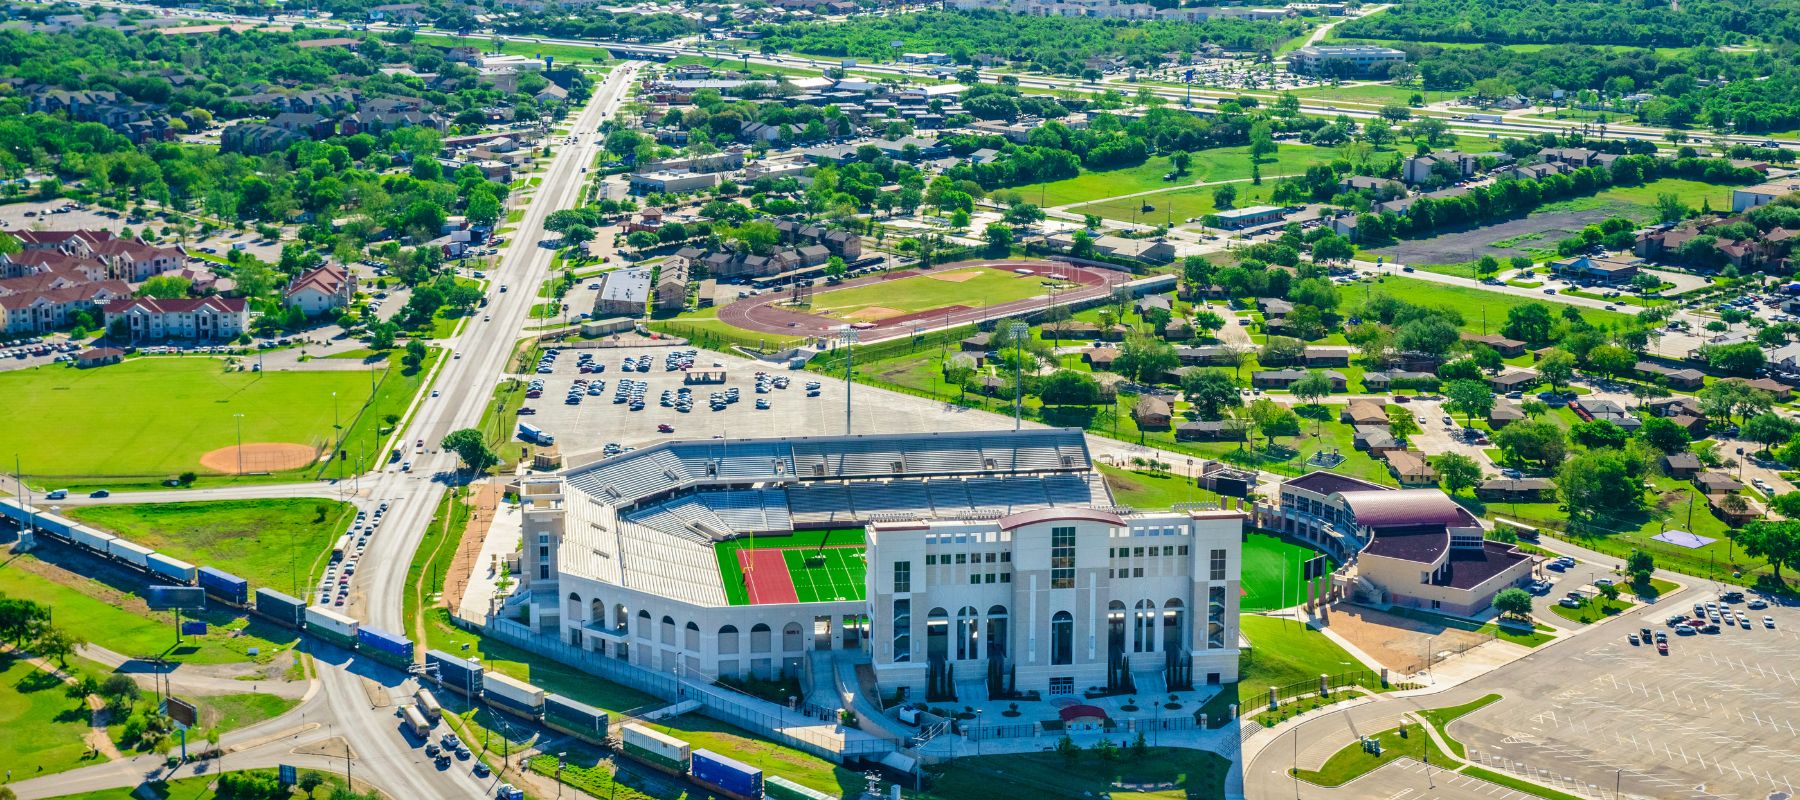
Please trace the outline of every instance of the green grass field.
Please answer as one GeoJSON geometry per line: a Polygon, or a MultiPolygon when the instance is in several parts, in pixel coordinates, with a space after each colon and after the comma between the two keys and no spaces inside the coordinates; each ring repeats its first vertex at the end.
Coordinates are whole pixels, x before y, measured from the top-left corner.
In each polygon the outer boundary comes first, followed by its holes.
{"type": "Polygon", "coordinates": [[[1208,714],[1209,726],[1229,713],[1229,705],[1241,702],[1240,714],[1253,710],[1266,708],[1269,687],[1283,687],[1307,681],[1316,681],[1320,674],[1337,674],[1364,669],[1362,663],[1322,633],[1294,620],[1245,613],[1239,620],[1241,632],[1253,646],[1240,654],[1238,683],[1229,684],[1201,709],[1208,714]]]}
{"type": "Polygon", "coordinates": [[[315,582],[335,539],[345,533],[356,512],[353,505],[337,501],[304,498],[182,503],[79,506],[68,509],[67,515],[79,521],[188,561],[218,568],[248,580],[255,586],[275,587],[300,597],[315,582]]]}
{"type": "Polygon", "coordinates": [[[1295,96],[1307,99],[1374,105],[1393,105],[1406,106],[1413,95],[1422,95],[1427,103],[1453,99],[1457,96],[1457,92],[1427,90],[1388,84],[1370,84],[1351,86],[1305,88],[1294,91],[1295,96]]]}
{"type": "Polygon", "coordinates": [[[1161,800],[1223,797],[1229,761],[1218,754],[1199,750],[1152,747],[1142,758],[1124,754],[1118,760],[1104,761],[1099,755],[1085,751],[1072,760],[1053,752],[959,758],[949,763],[927,792],[907,795],[926,800],[1035,800],[1053,797],[1157,798],[1161,800]],[[1119,783],[1169,785],[1176,788],[1150,792],[1134,792],[1114,788],[1119,783]]]}
{"type": "MultiPolygon", "coordinates": [[[[603,64],[612,62],[608,52],[605,48],[574,45],[512,41],[500,42],[500,52],[504,54],[530,57],[549,56],[554,58],[559,66],[565,64],[603,64]]],[[[456,37],[444,35],[415,34],[413,42],[447,47],[458,46],[478,47],[485,53],[493,53],[495,44],[494,40],[483,37],[456,37]]]]}
{"type": "Polygon", "coordinates": [[[0,373],[0,394],[8,397],[12,418],[20,422],[0,430],[0,451],[26,454],[24,474],[41,479],[102,477],[162,479],[185,471],[208,472],[199,462],[206,452],[235,445],[240,413],[243,443],[294,443],[322,449],[332,440],[334,391],[341,421],[348,425],[371,394],[371,375],[363,371],[319,371],[225,372],[223,360],[203,357],[135,359],[98,369],[80,370],[57,365],[0,373]]]}
{"type": "MultiPolygon", "coordinates": [[[[149,782],[136,786],[59,796],[56,800],[173,800],[233,800],[233,798],[218,794],[212,789],[219,775],[209,774],[167,782],[149,782]]],[[[331,796],[333,788],[344,786],[341,773],[325,773],[325,782],[315,795],[320,798],[331,796]]],[[[289,793],[278,797],[304,798],[309,796],[294,786],[289,793]]],[[[276,770],[252,770],[274,777],[276,770]]],[[[367,789],[359,774],[357,778],[359,788],[367,789]]],[[[302,769],[301,774],[317,771],[302,769]]]]}
{"type": "Polygon", "coordinates": [[[1005,303],[1042,295],[1046,291],[1041,277],[985,267],[972,267],[946,270],[937,270],[871,284],[821,292],[813,296],[812,312],[846,320],[872,322],[891,317],[953,305],[976,307],[1005,303]]]}
{"type": "Polygon", "coordinates": [[[788,549],[783,557],[802,603],[840,598],[863,599],[865,588],[864,532],[862,528],[797,531],[787,536],[744,537],[719,543],[713,547],[730,605],[749,605],[742,567],[738,561],[738,552],[747,549],[788,549]],[[826,564],[821,567],[807,567],[804,560],[823,543],[828,546],[825,550],[826,564]]]}
{"type": "MultiPolygon", "coordinates": [[[[1417,305],[1432,307],[1450,307],[1460,312],[1463,318],[1462,331],[1480,333],[1484,317],[1490,333],[1495,332],[1504,323],[1511,308],[1539,301],[1535,299],[1472,288],[1438,283],[1396,275],[1388,275],[1375,282],[1353,284],[1342,289],[1346,304],[1353,306],[1367,296],[1381,292],[1417,305]]],[[[1589,323],[1602,328],[1625,325],[1635,320],[1633,315],[1599,309],[1581,308],[1580,313],[1589,323]]],[[[1564,304],[1549,303],[1558,314],[1564,304]]]]}
{"type": "MultiPolygon", "coordinates": [[[[1071,213],[1092,214],[1114,221],[1179,226],[1191,220],[1215,213],[1217,209],[1213,198],[1218,186],[1202,186],[1149,195],[1093,203],[1070,208],[1071,213]],[[1143,210],[1146,205],[1151,207],[1150,211],[1143,210]]],[[[1259,186],[1245,181],[1231,184],[1236,193],[1233,204],[1237,208],[1268,204],[1274,188],[1274,180],[1266,180],[1259,186]]]]}
{"type": "MultiPolygon", "coordinates": [[[[272,660],[278,649],[294,643],[298,634],[262,622],[216,610],[203,611],[197,618],[210,624],[208,635],[186,637],[179,647],[175,643],[173,615],[148,611],[140,598],[127,590],[141,588],[116,586],[78,575],[30,554],[0,562],[0,594],[29,598],[52,605],[55,623],[91,643],[130,657],[157,656],[184,663],[211,664],[272,660]],[[260,649],[256,657],[248,655],[249,648],[260,649]]],[[[69,549],[52,545],[43,555],[61,558],[69,549]]]]}
{"type": "Polygon", "coordinates": [[[1321,786],[1332,787],[1341,786],[1390,762],[1405,757],[1442,766],[1455,763],[1432,742],[1420,725],[1413,724],[1372,734],[1382,747],[1379,756],[1364,750],[1360,742],[1351,743],[1331,756],[1319,770],[1297,770],[1296,773],[1301,780],[1321,786]]]}
{"type": "Polygon", "coordinates": [[[1305,561],[1317,555],[1318,551],[1276,535],[1252,532],[1247,534],[1243,546],[1241,580],[1243,592],[1240,602],[1241,612],[1255,612],[1287,608],[1305,602],[1306,594],[1301,569],[1305,561]]]}
{"type": "Polygon", "coordinates": [[[83,740],[88,728],[88,713],[83,702],[66,696],[63,684],[53,676],[5,653],[0,656],[0,726],[13,733],[0,737],[0,762],[23,778],[54,773],[97,762],[83,758],[88,750],[83,740]]]}
{"type": "Polygon", "coordinates": [[[1104,476],[1115,503],[1143,510],[1167,510],[1177,503],[1200,502],[1216,502],[1219,497],[1212,492],[1196,486],[1193,480],[1177,474],[1153,474],[1141,471],[1123,469],[1106,465],[1096,465],[1104,476]]]}
{"type": "Polygon", "coordinates": [[[1674,194],[1690,208],[1699,209],[1705,203],[1715,210],[1731,208],[1732,186],[1675,178],[1663,178],[1650,183],[1637,186],[1611,188],[1595,195],[1593,199],[1642,206],[1650,216],[1645,221],[1653,221],[1658,196],[1665,194],[1674,194]]]}
{"type": "MultiPolygon", "coordinates": [[[[1164,181],[1161,176],[1173,170],[1166,156],[1153,157],[1138,166],[1106,171],[1086,171],[1075,177],[1047,183],[1025,185],[1014,189],[1027,201],[1049,207],[1083,203],[1139,192],[1172,188],[1195,183],[1251,178],[1249,148],[1245,146],[1210,149],[1192,152],[1188,174],[1173,181],[1164,181]]],[[[1277,175],[1303,173],[1308,166],[1329,161],[1334,155],[1332,150],[1303,145],[1282,144],[1274,159],[1263,163],[1260,169],[1265,180],[1277,175]]]]}

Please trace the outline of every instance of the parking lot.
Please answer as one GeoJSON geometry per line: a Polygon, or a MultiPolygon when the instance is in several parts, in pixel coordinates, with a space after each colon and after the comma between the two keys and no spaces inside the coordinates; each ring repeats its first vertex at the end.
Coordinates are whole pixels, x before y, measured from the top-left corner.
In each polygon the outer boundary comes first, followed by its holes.
{"type": "MultiPolygon", "coordinates": [[[[153,217],[133,222],[122,213],[94,206],[74,207],[71,201],[59,199],[52,201],[30,201],[0,206],[0,230],[10,231],[31,230],[105,230],[116,233],[128,227],[139,233],[147,229],[160,234],[168,221],[153,217]]],[[[234,247],[271,263],[280,259],[280,243],[261,240],[253,231],[219,230],[209,237],[190,236],[184,243],[190,253],[211,253],[222,257],[234,247]]],[[[175,239],[169,238],[161,244],[173,244],[175,239]]]]}
{"type": "Polygon", "coordinates": [[[1716,592],[1686,591],[1654,607],[1639,607],[1592,633],[1539,653],[1475,683],[1503,694],[1504,701],[1451,723],[1449,733],[1467,745],[1469,758],[1496,770],[1528,776],[1549,786],[1610,798],[1616,780],[1625,796],[1649,798],[1766,798],[1794,792],[1792,781],[1800,779],[1800,649],[1800,613],[1792,607],[1756,610],[1733,604],[1750,616],[1751,628],[1732,626],[1716,634],[1676,635],[1664,620],[1673,613],[1692,612],[1692,603],[1718,599],[1716,592]],[[1627,637],[1644,626],[1668,634],[1669,654],[1660,656],[1654,646],[1629,644],[1627,637]],[[1773,628],[1763,625],[1764,614],[1774,619],[1773,628]]]}
{"type": "MultiPolygon", "coordinates": [[[[543,379],[543,394],[522,404],[537,411],[518,419],[552,434],[570,466],[601,458],[607,446],[640,447],[670,439],[836,435],[845,431],[846,384],[840,379],[705,350],[698,351],[693,372],[723,371],[725,378],[721,383],[685,383],[682,372],[664,370],[667,352],[692,348],[644,345],[618,348],[564,349],[547,374],[513,375],[520,380],[543,379]],[[620,377],[645,383],[642,410],[630,411],[631,403],[613,403],[620,377]],[[695,397],[690,412],[660,404],[661,393],[687,387],[695,397]],[[757,394],[755,372],[789,377],[788,387],[757,394]],[[570,390],[579,379],[602,383],[601,394],[583,394],[575,405],[565,402],[570,390]],[[738,388],[740,400],[714,412],[708,402],[709,394],[738,388]],[[647,355],[651,368],[646,372],[623,372],[625,358],[637,359],[647,355]],[[582,375],[577,364],[580,353],[591,353],[601,371],[582,375]],[[806,383],[819,382],[818,396],[807,397],[806,383]],[[770,408],[757,410],[755,400],[766,399],[770,408]]],[[[1006,426],[1006,422],[989,414],[953,407],[929,399],[860,388],[855,389],[854,431],[861,434],[964,430],[990,430],[1006,426]]]]}

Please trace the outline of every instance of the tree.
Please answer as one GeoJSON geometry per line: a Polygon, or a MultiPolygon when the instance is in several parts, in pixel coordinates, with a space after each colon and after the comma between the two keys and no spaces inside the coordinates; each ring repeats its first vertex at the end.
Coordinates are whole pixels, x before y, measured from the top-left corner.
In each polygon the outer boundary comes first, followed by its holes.
{"type": "Polygon", "coordinates": [[[394,347],[399,327],[390,321],[378,320],[368,325],[368,331],[370,338],[370,347],[374,350],[387,350],[394,347]]]}
{"type": "Polygon", "coordinates": [[[133,296],[163,299],[179,299],[187,297],[192,284],[190,279],[174,275],[156,275],[144,281],[136,291],[133,296]]]}
{"type": "Polygon", "coordinates": [[[483,227],[492,227],[500,218],[502,211],[501,203],[491,191],[476,191],[469,198],[465,207],[465,215],[470,222],[483,227]]]}
{"type": "Polygon", "coordinates": [[[66,667],[66,658],[88,643],[81,636],[66,629],[54,625],[46,627],[38,636],[32,647],[35,654],[43,658],[55,659],[59,666],[66,667]]]}
{"type": "Polygon", "coordinates": [[[1668,418],[1651,416],[1645,418],[1638,432],[1638,436],[1647,444],[1658,451],[1667,454],[1683,452],[1689,449],[1690,436],[1687,430],[1668,418]]]}
{"type": "Polygon", "coordinates": [[[1622,450],[1601,449],[1582,452],[1565,462],[1558,474],[1558,487],[1571,516],[1590,518],[1602,515],[1628,514],[1643,507],[1644,500],[1641,482],[1645,465],[1622,450]]]}
{"type": "Polygon", "coordinates": [[[1482,468],[1472,457],[1453,452],[1439,455],[1432,459],[1433,466],[1439,474],[1444,490],[1453,496],[1463,489],[1472,487],[1478,483],[1482,477],[1482,468]]]}
{"type": "Polygon", "coordinates": [[[1537,364],[1538,375],[1550,384],[1552,391],[1560,391],[1560,386],[1566,384],[1573,376],[1575,363],[1575,359],[1572,354],[1562,350],[1555,350],[1546,354],[1537,364]]]}
{"type": "Polygon", "coordinates": [[[1632,373],[1638,360],[1637,355],[1625,348],[1615,345],[1603,344],[1593,348],[1588,352],[1587,359],[1589,366],[1596,371],[1613,378],[1618,378],[1632,373]]]}
{"type": "Polygon", "coordinates": [[[1232,379],[1221,370],[1208,369],[1189,372],[1183,376],[1182,389],[1185,398],[1202,418],[1215,420],[1221,417],[1225,409],[1242,406],[1242,396],[1232,379]]]}
{"type": "Polygon", "coordinates": [[[1100,386],[1090,375],[1072,370],[1057,370],[1041,380],[1039,387],[1039,396],[1045,405],[1093,405],[1100,401],[1100,386]]]}
{"type": "Polygon", "coordinates": [[[421,366],[428,353],[426,346],[421,341],[414,339],[407,344],[402,362],[407,369],[416,369],[421,366]]]}
{"type": "Polygon", "coordinates": [[[116,711],[128,710],[141,697],[141,690],[137,683],[127,674],[113,673],[103,680],[98,695],[107,702],[108,707],[116,711]]]}
{"type": "MultiPolygon", "coordinates": [[[[1057,741],[1055,747],[1056,752],[1063,757],[1065,761],[1072,765],[1078,760],[1081,752],[1080,746],[1074,742],[1070,736],[1066,734],[1057,741]]],[[[1097,70],[1091,70],[1097,73],[1097,70]]]]}
{"type": "Polygon", "coordinates": [[[1418,424],[1414,413],[1407,407],[1397,404],[1388,404],[1386,409],[1389,420],[1389,433],[1397,439],[1402,439],[1423,432],[1418,424]]]}
{"type": "Polygon", "coordinates": [[[1472,426],[1472,420],[1475,415],[1486,416],[1493,408],[1495,401],[1493,390],[1486,383],[1476,380],[1453,380],[1444,388],[1448,407],[1465,415],[1465,422],[1472,426]]]}
{"type": "Polygon", "coordinates": [[[1672,193],[1658,193],[1655,204],[1659,220],[1664,223],[1676,222],[1686,218],[1691,210],[1681,199],[1679,195],[1672,193]]]}
{"type": "Polygon", "coordinates": [[[1272,446],[1273,437],[1284,435],[1295,435],[1299,433],[1299,417],[1290,409],[1266,397],[1255,400],[1247,409],[1250,420],[1265,438],[1265,447],[1272,446]]]}
{"type": "Polygon", "coordinates": [[[1567,452],[1567,444],[1562,427],[1545,418],[1512,422],[1493,435],[1493,442],[1502,452],[1505,459],[1510,462],[1535,464],[1544,469],[1554,468],[1561,463],[1567,452]]]}
{"type": "Polygon", "coordinates": [[[1577,444],[1591,448],[1621,448],[1625,446],[1630,436],[1623,428],[1608,420],[1596,419],[1571,425],[1569,432],[1570,439],[1577,444]]]}
{"type": "Polygon", "coordinates": [[[1230,184],[1224,184],[1215,188],[1212,193],[1213,201],[1215,208],[1221,210],[1228,210],[1232,208],[1236,198],[1237,190],[1235,186],[1230,184]]]}
{"type": "Polygon", "coordinates": [[[1179,366],[1179,358],[1173,346],[1166,342],[1142,335],[1127,339],[1116,362],[1121,373],[1143,383],[1151,383],[1165,373],[1179,366]]]}
{"type": "Polygon", "coordinates": [[[563,231],[563,240],[564,246],[579,247],[594,239],[596,231],[585,225],[578,224],[570,226],[563,231]]]}
{"type": "Polygon", "coordinates": [[[1785,442],[1792,438],[1796,432],[1796,422],[1786,417],[1770,411],[1756,415],[1745,421],[1742,427],[1742,437],[1747,440],[1756,442],[1763,445],[1765,451],[1774,446],[1785,442]]]}
{"type": "Polygon", "coordinates": [[[1782,581],[1780,572],[1783,567],[1800,570],[1800,520],[1785,520],[1779,521],[1757,520],[1746,524],[1736,536],[1736,542],[1749,556],[1767,559],[1770,564],[1777,582],[1782,581]]]}
{"type": "Polygon", "coordinates": [[[1329,396],[1332,390],[1332,384],[1330,380],[1322,371],[1312,370],[1289,387],[1290,391],[1296,398],[1309,405],[1316,404],[1323,398],[1329,396]]]}
{"type": "Polygon", "coordinates": [[[1785,517],[1794,518],[1800,518],[1800,491],[1791,491],[1771,498],[1769,505],[1771,509],[1785,517]]]}
{"type": "Polygon", "coordinates": [[[842,257],[834,255],[828,259],[825,269],[825,273],[828,278],[841,278],[847,271],[847,264],[842,257]]]}
{"type": "Polygon", "coordinates": [[[1607,583],[1598,585],[1598,591],[1608,603],[1616,601],[1620,594],[1620,589],[1616,584],[1610,583],[1607,583]]]}
{"type": "Polygon", "coordinates": [[[1521,619],[1530,619],[1533,601],[1531,595],[1519,588],[1513,587],[1501,591],[1495,595],[1493,603],[1495,610],[1503,617],[1509,617],[1521,619]]]}
{"type": "Polygon", "coordinates": [[[1549,341],[1552,335],[1554,321],[1549,309],[1545,304],[1533,302],[1515,306],[1508,310],[1507,319],[1500,332],[1507,337],[1524,341],[1536,345],[1549,341]]]}
{"type": "Polygon", "coordinates": [[[441,444],[441,448],[456,452],[465,465],[475,472],[481,472],[499,460],[488,446],[481,432],[473,428],[465,428],[447,434],[441,444]]]}
{"type": "Polygon", "coordinates": [[[987,225],[984,231],[984,238],[990,251],[994,253],[1003,254],[1009,251],[1014,240],[1013,229],[1004,223],[996,222],[987,225]]]}
{"type": "Polygon", "coordinates": [[[1634,586],[1639,587],[1640,591],[1648,588],[1650,579],[1656,567],[1652,554],[1642,550],[1634,548],[1627,557],[1626,564],[1626,573],[1631,576],[1634,586]]]}
{"type": "Polygon", "coordinates": [[[324,779],[319,773],[312,771],[308,771],[299,775],[297,786],[311,798],[316,790],[324,783],[324,779]]]}

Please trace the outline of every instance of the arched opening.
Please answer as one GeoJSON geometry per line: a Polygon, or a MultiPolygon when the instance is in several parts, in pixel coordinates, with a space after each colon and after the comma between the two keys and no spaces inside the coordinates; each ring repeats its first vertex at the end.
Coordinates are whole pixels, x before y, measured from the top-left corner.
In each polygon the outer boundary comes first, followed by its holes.
{"type": "Polygon", "coordinates": [[[1058,611],[1053,615],[1051,623],[1051,665],[1069,665],[1073,663],[1073,639],[1074,635],[1072,615],[1066,611],[1058,611]]]}
{"type": "Polygon", "coordinates": [[[567,597],[565,616],[571,623],[578,624],[582,621],[582,601],[578,594],[571,592],[567,597]]]}
{"type": "Polygon", "coordinates": [[[1001,605],[996,605],[989,608],[986,617],[986,658],[993,660],[1003,660],[1007,658],[1009,646],[1009,616],[1007,608],[1001,605]]]}
{"type": "Polygon", "coordinates": [[[958,611],[956,622],[956,651],[958,660],[971,660],[979,658],[979,621],[978,612],[972,607],[965,606],[958,611]]]}
{"type": "Polygon", "coordinates": [[[661,631],[660,642],[665,645],[675,645],[675,632],[676,624],[671,616],[666,615],[661,618],[661,623],[660,627],[661,631]]]}
{"type": "Polygon", "coordinates": [[[691,621],[686,624],[684,634],[684,648],[690,652],[698,652],[700,648],[700,629],[696,622],[691,621]]]}
{"type": "Polygon", "coordinates": [[[589,613],[588,620],[592,623],[599,626],[605,626],[607,622],[607,609],[603,600],[597,598],[589,602],[589,613]]]}
{"type": "Polygon", "coordinates": [[[803,628],[798,622],[790,622],[784,627],[782,648],[784,652],[797,652],[804,649],[803,628]]]}
{"type": "Polygon", "coordinates": [[[1163,615],[1163,650],[1175,652],[1185,651],[1188,647],[1186,616],[1184,603],[1178,599],[1170,599],[1164,604],[1163,615]]]}
{"type": "Polygon", "coordinates": [[[623,630],[628,627],[629,619],[629,612],[625,605],[621,604],[615,604],[614,609],[614,627],[623,630]]]}
{"type": "Polygon", "coordinates": [[[934,608],[928,613],[927,626],[927,653],[928,661],[939,662],[949,659],[949,628],[948,615],[944,608],[934,608]]]}
{"type": "Polygon", "coordinates": [[[734,625],[723,625],[718,632],[718,653],[722,655],[736,655],[739,651],[739,631],[734,625]]]}
{"type": "Polygon", "coordinates": [[[644,639],[651,639],[651,629],[653,624],[651,614],[646,610],[640,610],[637,615],[637,637],[644,639]]]}
{"type": "Polygon", "coordinates": [[[772,648],[772,630],[767,624],[757,623],[752,627],[750,637],[751,653],[770,653],[772,648]]]}
{"type": "Polygon", "coordinates": [[[1154,652],[1155,642],[1157,615],[1157,606],[1152,600],[1139,600],[1136,605],[1134,611],[1133,652],[1154,652]]]}

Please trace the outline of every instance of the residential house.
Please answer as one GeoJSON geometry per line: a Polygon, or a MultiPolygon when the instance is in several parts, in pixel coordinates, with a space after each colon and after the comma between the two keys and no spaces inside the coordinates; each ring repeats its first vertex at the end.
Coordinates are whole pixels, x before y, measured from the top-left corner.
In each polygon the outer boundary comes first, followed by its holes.
{"type": "Polygon", "coordinates": [[[1684,480],[1690,480],[1699,475],[1702,465],[1697,456],[1693,452],[1680,452],[1662,456],[1662,466],[1668,477],[1684,480]]]}
{"type": "Polygon", "coordinates": [[[1744,484],[1730,475],[1722,472],[1700,472],[1692,477],[1693,482],[1705,495],[1721,495],[1737,493],[1744,488],[1744,484]]]}
{"type": "Polygon", "coordinates": [[[1437,481],[1437,476],[1434,470],[1421,454],[1405,450],[1390,450],[1382,454],[1392,475],[1403,485],[1434,485],[1437,481]]]}
{"type": "Polygon", "coordinates": [[[1784,383],[1768,378],[1747,379],[1739,378],[1727,378],[1726,381],[1740,383],[1750,388],[1768,393],[1778,402],[1788,402],[1792,397],[1792,387],[1784,383]]]}
{"type": "Polygon", "coordinates": [[[293,279],[284,291],[284,304],[296,308],[309,317],[347,308],[354,300],[357,284],[356,278],[347,267],[337,264],[328,264],[305,272],[293,279]]]}
{"type": "Polygon", "coordinates": [[[1462,333],[1460,338],[1463,343],[1485,345],[1494,349],[1504,358],[1511,358],[1524,355],[1528,343],[1495,334],[1487,335],[1478,335],[1467,333],[1462,333]]]}
{"type": "Polygon", "coordinates": [[[79,368],[91,368],[119,363],[124,357],[125,353],[121,349],[109,347],[99,347],[86,350],[78,354],[75,359],[75,365],[79,368]]]}
{"type": "Polygon", "coordinates": [[[1690,368],[1675,369],[1652,361],[1638,361],[1634,368],[1639,375],[1648,380],[1659,381],[1670,388],[1681,390],[1696,390],[1702,387],[1704,382],[1704,373],[1696,369],[1690,368]]]}
{"type": "MultiPolygon", "coordinates": [[[[1270,389],[1286,389],[1309,373],[1304,370],[1291,369],[1287,370],[1267,370],[1253,372],[1252,385],[1257,388],[1270,389]]],[[[1333,393],[1347,391],[1347,378],[1343,373],[1333,370],[1326,370],[1322,373],[1329,379],[1333,393]]]]}
{"type": "Polygon", "coordinates": [[[1242,424],[1226,420],[1184,421],[1174,426],[1175,439],[1179,441],[1231,441],[1242,440],[1244,436],[1244,428],[1242,424]]]}
{"type": "Polygon", "coordinates": [[[1762,517],[1766,512],[1766,508],[1758,501],[1736,494],[1708,494],[1707,499],[1709,509],[1717,516],[1731,526],[1738,527],[1762,517]]]}
{"type": "Polygon", "coordinates": [[[1376,457],[1381,457],[1386,453],[1397,450],[1404,450],[1405,446],[1404,442],[1394,436],[1386,424],[1360,424],[1354,426],[1353,449],[1367,452],[1376,457]]]}
{"type": "Polygon", "coordinates": [[[1133,416],[1138,427],[1143,430],[1163,430],[1169,428],[1171,421],[1171,408],[1167,401],[1159,397],[1146,394],[1140,397],[1133,409],[1133,416]]]}
{"type": "Polygon", "coordinates": [[[1350,401],[1340,412],[1338,421],[1354,425],[1377,425],[1386,426],[1389,421],[1389,416],[1384,402],[1379,400],[1358,399],[1350,401]]]}
{"type": "Polygon", "coordinates": [[[1528,389],[1536,385],[1540,379],[1535,373],[1523,372],[1511,372],[1490,377],[1487,382],[1495,391],[1503,394],[1528,389]]]}

